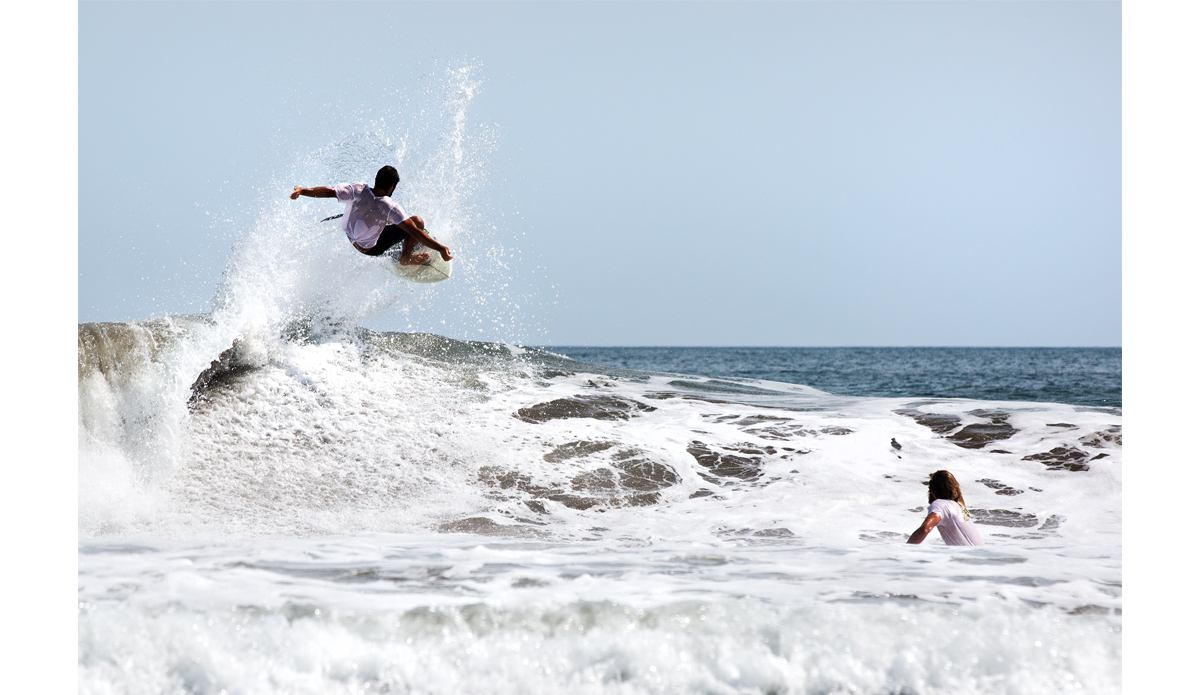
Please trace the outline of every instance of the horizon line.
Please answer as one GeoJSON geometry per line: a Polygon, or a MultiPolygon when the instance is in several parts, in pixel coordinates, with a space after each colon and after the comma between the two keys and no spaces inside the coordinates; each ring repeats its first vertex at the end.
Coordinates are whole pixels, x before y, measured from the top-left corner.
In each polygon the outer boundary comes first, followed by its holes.
{"type": "Polygon", "coordinates": [[[1098,345],[964,345],[795,345],[595,345],[573,344],[545,344],[543,345],[528,345],[528,347],[643,349],[690,349],[694,348],[713,349],[1124,349],[1121,345],[1112,346],[1098,345]]]}

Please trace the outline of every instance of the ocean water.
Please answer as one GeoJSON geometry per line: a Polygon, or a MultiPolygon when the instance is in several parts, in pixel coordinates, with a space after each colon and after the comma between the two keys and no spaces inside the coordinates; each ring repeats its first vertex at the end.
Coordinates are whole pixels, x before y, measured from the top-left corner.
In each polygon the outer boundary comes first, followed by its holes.
{"type": "MultiPolygon", "coordinates": [[[[764,359],[762,351],[653,351],[655,362],[607,349],[540,349],[418,333],[374,333],[361,324],[414,302],[413,287],[331,239],[267,254],[255,240],[305,233],[313,217],[282,203],[268,207],[232,255],[208,314],[79,325],[79,688],[81,693],[455,693],[929,694],[1119,692],[1121,673],[1121,428],[1118,353],[1061,359],[1062,382],[1015,369],[962,391],[960,373],[988,374],[969,353],[931,364],[915,352],[889,364],[877,356],[764,359]],[[924,517],[927,475],[940,468],[955,472],[985,547],[947,547],[935,535],[918,547],[903,542],[924,517]]],[[[467,259],[489,254],[469,205],[478,155],[460,128],[472,83],[464,76],[436,147],[374,133],[340,140],[297,165],[296,180],[349,179],[387,150],[410,173],[401,187],[460,249],[471,249],[452,282],[473,282],[467,259]]]]}
{"type": "Polygon", "coordinates": [[[641,370],[722,377],[739,377],[800,384],[843,395],[886,397],[928,397],[1051,402],[1119,408],[1122,404],[1122,348],[997,348],[889,347],[810,348],[596,347],[549,347],[552,351],[581,361],[641,370]]]}

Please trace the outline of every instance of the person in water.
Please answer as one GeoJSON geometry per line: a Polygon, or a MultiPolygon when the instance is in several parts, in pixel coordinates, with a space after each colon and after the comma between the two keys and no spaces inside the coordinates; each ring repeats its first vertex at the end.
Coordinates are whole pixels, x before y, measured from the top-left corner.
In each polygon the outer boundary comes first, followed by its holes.
{"type": "Polygon", "coordinates": [[[965,510],[965,503],[958,482],[950,472],[945,470],[938,470],[930,475],[928,497],[929,505],[927,517],[918,529],[914,531],[908,540],[909,544],[919,544],[936,527],[946,545],[984,545],[982,537],[968,517],[965,510]]]}
{"type": "Polygon", "coordinates": [[[343,184],[332,187],[321,186],[308,188],[295,187],[290,197],[294,200],[301,196],[320,198],[335,198],[347,204],[342,227],[354,247],[367,256],[379,256],[397,244],[402,244],[399,262],[403,265],[421,265],[431,260],[428,253],[411,254],[415,247],[419,243],[439,253],[446,262],[453,258],[446,246],[438,242],[427,233],[422,218],[415,216],[407,216],[402,207],[390,198],[399,182],[398,172],[393,166],[384,166],[377,172],[374,188],[364,183],[343,184]]]}

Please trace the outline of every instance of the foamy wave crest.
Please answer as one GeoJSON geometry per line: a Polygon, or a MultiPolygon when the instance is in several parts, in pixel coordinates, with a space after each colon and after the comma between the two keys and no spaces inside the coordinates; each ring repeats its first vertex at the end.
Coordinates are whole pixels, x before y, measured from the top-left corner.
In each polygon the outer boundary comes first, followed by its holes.
{"type": "Polygon", "coordinates": [[[340,533],[440,528],[503,535],[588,539],[598,521],[614,536],[710,539],[718,537],[883,539],[900,533],[920,510],[920,483],[932,468],[949,468],[970,482],[968,498],[981,524],[1011,528],[1020,537],[1072,537],[1076,542],[1106,542],[1119,532],[1120,416],[1109,410],[1059,405],[837,397],[797,385],[738,379],[677,377],[595,367],[538,351],[417,334],[384,334],[360,329],[334,334],[294,324],[283,336],[240,335],[228,348],[211,347],[206,364],[179,356],[212,337],[211,321],[175,319],[148,325],[81,326],[81,427],[93,452],[123,454],[131,477],[168,491],[175,512],[155,522],[256,533],[340,533]],[[854,525],[825,510],[829,504],[853,506],[854,525]],[[700,528],[689,518],[702,510],[721,510],[700,528]],[[672,512],[646,515],[641,508],[672,512]]]}

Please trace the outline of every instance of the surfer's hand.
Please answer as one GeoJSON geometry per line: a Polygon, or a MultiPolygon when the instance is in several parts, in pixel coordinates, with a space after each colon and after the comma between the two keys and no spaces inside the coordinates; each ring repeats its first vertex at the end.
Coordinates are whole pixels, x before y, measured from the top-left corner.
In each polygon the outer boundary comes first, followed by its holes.
{"type": "Polygon", "coordinates": [[[300,196],[302,188],[298,187],[294,187],[294,191],[289,195],[290,199],[295,200],[300,196]]]}

